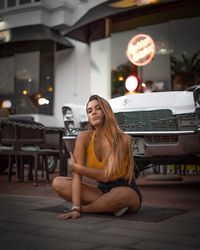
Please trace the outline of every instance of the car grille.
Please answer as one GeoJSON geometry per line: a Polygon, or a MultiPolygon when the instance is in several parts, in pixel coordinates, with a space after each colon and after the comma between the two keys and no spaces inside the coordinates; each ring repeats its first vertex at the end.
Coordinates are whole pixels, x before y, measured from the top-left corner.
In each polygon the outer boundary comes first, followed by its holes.
{"type": "Polygon", "coordinates": [[[127,132],[130,131],[173,131],[177,130],[176,120],[173,116],[172,111],[168,109],[163,109],[161,110],[141,111],[127,112],[123,112],[115,113],[115,114],[118,124],[122,129],[123,130],[127,132]]]}
{"type": "Polygon", "coordinates": [[[178,136],[172,135],[156,135],[152,136],[145,136],[144,139],[147,144],[177,144],[178,142],[178,136]]]}

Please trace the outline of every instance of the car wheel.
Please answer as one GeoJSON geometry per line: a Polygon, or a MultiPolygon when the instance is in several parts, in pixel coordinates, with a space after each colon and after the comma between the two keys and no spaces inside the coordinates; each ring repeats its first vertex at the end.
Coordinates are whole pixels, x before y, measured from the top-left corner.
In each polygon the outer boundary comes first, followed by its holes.
{"type": "Polygon", "coordinates": [[[48,156],[48,167],[49,173],[54,173],[56,169],[58,161],[58,159],[56,157],[52,156],[48,156]]]}
{"type": "Polygon", "coordinates": [[[7,169],[9,160],[8,157],[9,156],[1,156],[0,159],[0,174],[1,174],[7,169]]]}

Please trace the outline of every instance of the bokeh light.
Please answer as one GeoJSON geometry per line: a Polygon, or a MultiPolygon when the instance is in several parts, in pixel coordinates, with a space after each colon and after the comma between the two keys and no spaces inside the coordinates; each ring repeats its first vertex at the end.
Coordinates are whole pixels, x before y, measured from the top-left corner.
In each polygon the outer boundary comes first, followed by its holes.
{"type": "Polygon", "coordinates": [[[132,75],[133,76],[130,76],[126,79],[125,86],[128,91],[132,92],[136,90],[138,86],[138,81],[137,77],[132,75]]]}

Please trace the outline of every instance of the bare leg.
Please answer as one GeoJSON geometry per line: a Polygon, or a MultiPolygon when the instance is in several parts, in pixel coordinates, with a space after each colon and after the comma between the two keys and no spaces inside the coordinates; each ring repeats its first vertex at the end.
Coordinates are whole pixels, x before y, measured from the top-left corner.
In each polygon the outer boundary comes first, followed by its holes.
{"type": "MultiPolygon", "coordinates": [[[[56,177],[53,179],[52,186],[56,193],[65,200],[70,201],[72,200],[72,177],[66,177],[58,176],[60,177],[56,177]]],[[[87,204],[92,202],[98,199],[99,197],[103,195],[103,193],[97,188],[88,184],[82,183],[81,188],[81,203],[83,204],[87,204]]]]}
{"type": "MultiPolygon", "coordinates": [[[[93,186],[86,184],[82,183],[81,192],[81,203],[86,205],[82,205],[82,211],[86,213],[95,213],[112,212],[116,212],[120,209],[125,207],[129,208],[128,212],[134,212],[140,205],[140,200],[138,194],[132,189],[128,187],[116,187],[112,189],[109,193],[104,194],[97,188],[93,186]]],[[[72,201],[72,177],[56,177],[53,181],[52,185],[57,194],[65,200],[72,201]]]]}
{"type": "Polygon", "coordinates": [[[86,212],[93,213],[112,212],[116,212],[120,209],[125,207],[129,208],[128,212],[133,212],[137,210],[140,205],[140,200],[138,195],[135,191],[128,187],[116,187],[112,189],[111,190],[111,191],[101,196],[97,199],[90,203],[86,205],[82,206],[82,211],[88,213],[86,212]]]}

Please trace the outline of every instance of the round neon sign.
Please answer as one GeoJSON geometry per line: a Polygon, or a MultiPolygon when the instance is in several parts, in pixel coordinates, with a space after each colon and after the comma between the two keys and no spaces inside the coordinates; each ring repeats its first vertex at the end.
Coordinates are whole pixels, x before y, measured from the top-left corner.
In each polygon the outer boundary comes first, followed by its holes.
{"type": "Polygon", "coordinates": [[[155,54],[155,46],[154,42],[150,36],[144,34],[140,34],[135,36],[129,41],[127,49],[127,56],[130,62],[134,64],[134,65],[141,66],[148,64],[153,58],[155,54]]]}

